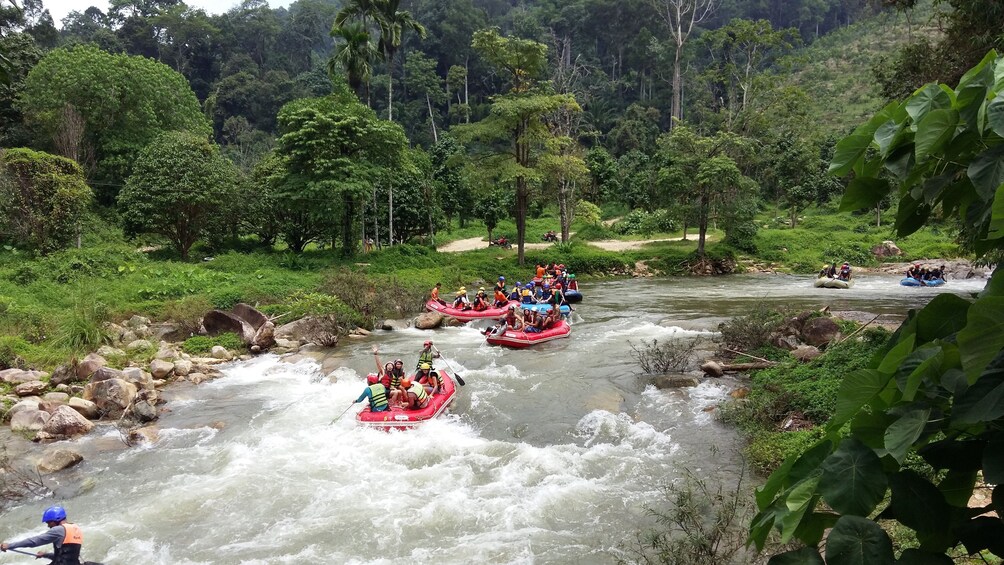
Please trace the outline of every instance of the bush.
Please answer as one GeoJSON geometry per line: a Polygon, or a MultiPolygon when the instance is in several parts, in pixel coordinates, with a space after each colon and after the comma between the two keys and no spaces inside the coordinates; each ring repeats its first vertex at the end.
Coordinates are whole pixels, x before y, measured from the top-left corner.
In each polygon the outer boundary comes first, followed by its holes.
{"type": "Polygon", "coordinates": [[[201,326],[204,315],[215,307],[205,295],[191,296],[169,302],[164,306],[162,314],[165,319],[178,323],[181,331],[190,334],[197,333],[201,326]]]}
{"type": "Polygon", "coordinates": [[[629,342],[632,351],[632,355],[646,374],[663,374],[673,372],[683,372],[687,370],[696,350],[705,342],[701,338],[686,338],[671,340],[660,344],[654,338],[651,343],[642,340],[640,348],[629,342]]]}
{"type": "Polygon", "coordinates": [[[79,300],[60,325],[53,340],[53,345],[60,347],[65,347],[75,352],[92,351],[108,341],[108,337],[104,330],[104,325],[109,319],[107,306],[100,302],[85,299],[79,300]]]}
{"type": "Polygon", "coordinates": [[[599,207],[592,203],[584,200],[579,200],[575,206],[574,217],[589,226],[602,225],[602,211],[599,207]]]}
{"type": "Polygon", "coordinates": [[[751,305],[749,313],[735,317],[718,325],[722,345],[730,349],[747,352],[769,345],[773,335],[792,315],[792,311],[782,308],[777,310],[762,301],[751,305]]]}
{"type": "Polygon", "coordinates": [[[182,346],[182,350],[187,353],[194,355],[207,354],[213,347],[218,345],[232,351],[240,351],[245,349],[245,344],[242,338],[238,334],[227,332],[214,337],[202,336],[193,336],[184,341],[182,346]]]}
{"type": "Polygon", "coordinates": [[[575,232],[574,237],[576,239],[584,241],[595,241],[612,239],[616,236],[612,231],[602,224],[590,224],[582,227],[575,232]]]}

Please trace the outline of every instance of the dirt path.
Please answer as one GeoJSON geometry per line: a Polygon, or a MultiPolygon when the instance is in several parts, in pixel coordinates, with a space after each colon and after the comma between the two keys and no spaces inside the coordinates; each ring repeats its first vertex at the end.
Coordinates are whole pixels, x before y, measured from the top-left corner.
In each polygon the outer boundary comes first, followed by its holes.
{"type": "MultiPolygon", "coordinates": [[[[609,240],[590,241],[589,244],[605,250],[614,252],[639,249],[645,244],[657,242],[682,240],[682,236],[678,238],[667,238],[631,241],[609,240]]],[[[482,236],[454,241],[442,246],[438,247],[438,251],[445,252],[460,252],[480,249],[487,246],[487,241],[482,236]]],[[[541,243],[525,243],[525,249],[544,249],[554,244],[543,242],[541,243]]],[[[712,237],[708,236],[707,241],[713,241],[712,237]]],[[[691,239],[695,239],[692,235],[691,239]]]]}

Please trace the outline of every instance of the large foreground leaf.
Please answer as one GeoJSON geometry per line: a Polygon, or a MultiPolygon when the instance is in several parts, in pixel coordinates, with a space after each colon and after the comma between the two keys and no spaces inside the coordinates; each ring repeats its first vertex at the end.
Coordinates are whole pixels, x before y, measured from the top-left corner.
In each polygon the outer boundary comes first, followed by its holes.
{"type": "Polygon", "coordinates": [[[853,438],[843,439],[837,450],[826,459],[821,466],[823,472],[819,485],[819,491],[825,501],[836,511],[842,514],[867,516],[882,499],[886,493],[887,480],[879,458],[872,449],[853,438]]]}
{"type": "Polygon", "coordinates": [[[888,536],[877,523],[869,519],[856,516],[843,516],[837,522],[827,539],[825,555],[827,565],[887,565],[895,562],[891,542],[888,536]]]}

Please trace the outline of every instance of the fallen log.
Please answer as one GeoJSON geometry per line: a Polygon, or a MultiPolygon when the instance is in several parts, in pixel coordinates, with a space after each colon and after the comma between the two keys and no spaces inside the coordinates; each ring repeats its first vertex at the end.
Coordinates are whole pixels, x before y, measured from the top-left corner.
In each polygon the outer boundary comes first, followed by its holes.
{"type": "Polygon", "coordinates": [[[724,372],[740,372],[752,370],[756,370],[770,368],[779,364],[777,362],[767,361],[761,362],[740,363],[732,364],[722,364],[721,367],[724,372]]]}

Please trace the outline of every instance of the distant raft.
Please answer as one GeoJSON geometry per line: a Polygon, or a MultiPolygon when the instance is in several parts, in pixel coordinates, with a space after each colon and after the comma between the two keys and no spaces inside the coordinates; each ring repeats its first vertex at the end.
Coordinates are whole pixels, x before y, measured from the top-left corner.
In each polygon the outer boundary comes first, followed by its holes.
{"type": "Polygon", "coordinates": [[[570,335],[571,327],[565,320],[561,320],[552,327],[537,333],[529,333],[521,331],[509,330],[496,334],[489,334],[486,339],[489,344],[509,347],[514,348],[523,348],[557,339],[566,338],[570,335]]]}
{"type": "Polygon", "coordinates": [[[905,277],[900,281],[900,285],[905,286],[917,287],[922,286],[935,287],[943,285],[946,281],[942,279],[921,280],[911,277],[905,277]]]}
{"type": "Polygon", "coordinates": [[[815,281],[813,286],[818,288],[849,289],[854,285],[854,280],[843,280],[834,278],[820,277],[815,280],[815,281]]]}
{"type": "Polygon", "coordinates": [[[441,369],[435,370],[441,378],[443,383],[440,392],[430,396],[428,405],[424,408],[417,410],[408,410],[396,407],[386,411],[372,412],[368,405],[356,415],[356,420],[359,425],[374,428],[387,430],[394,429],[411,429],[443,414],[454,400],[457,393],[453,378],[441,369]]]}
{"type": "Polygon", "coordinates": [[[507,312],[509,304],[519,304],[514,301],[501,308],[490,308],[480,311],[471,309],[465,310],[442,304],[433,300],[429,300],[426,305],[428,310],[438,312],[464,322],[480,319],[497,319],[505,315],[507,312]]]}
{"type": "Polygon", "coordinates": [[[576,290],[570,290],[563,293],[566,301],[570,304],[576,304],[581,302],[583,298],[582,294],[576,290]]]}
{"type": "MultiPolygon", "coordinates": [[[[540,313],[545,314],[551,311],[553,305],[546,303],[522,303],[517,306],[521,309],[528,309],[540,313]]],[[[565,317],[570,313],[571,309],[567,304],[564,304],[559,307],[560,314],[565,317]]]]}

